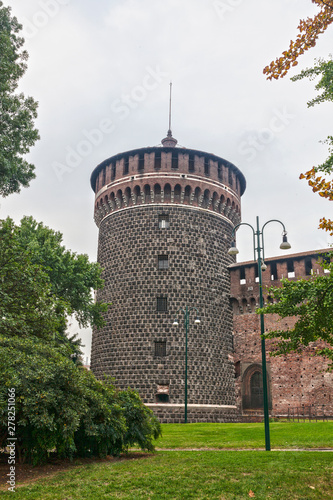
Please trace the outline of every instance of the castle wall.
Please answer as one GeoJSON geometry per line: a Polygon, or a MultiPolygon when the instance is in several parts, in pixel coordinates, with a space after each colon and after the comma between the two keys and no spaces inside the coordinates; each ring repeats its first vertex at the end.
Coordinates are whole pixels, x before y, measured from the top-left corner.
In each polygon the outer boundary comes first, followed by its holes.
{"type": "MultiPolygon", "coordinates": [[[[326,371],[329,361],[314,355],[318,348],[324,347],[324,344],[319,342],[313,343],[301,353],[284,356],[273,357],[269,354],[274,351],[274,340],[268,339],[266,345],[270,411],[272,415],[287,415],[292,409],[312,406],[313,410],[322,411],[318,406],[325,405],[325,414],[333,414],[333,374],[326,371]]],[[[234,316],[234,350],[236,397],[239,412],[243,413],[251,409],[251,378],[256,372],[261,374],[261,351],[260,318],[255,312],[259,302],[259,283],[256,279],[257,267],[254,262],[249,262],[231,265],[231,299],[234,316]]],[[[267,290],[267,286],[281,286],[280,279],[289,275],[289,280],[296,280],[302,278],[309,278],[313,274],[324,274],[318,262],[318,253],[305,252],[300,254],[264,260],[268,268],[263,274],[263,288],[264,302],[268,302],[270,298],[267,290]]],[[[295,322],[295,318],[280,319],[277,315],[264,315],[265,331],[291,328],[295,322]]]]}

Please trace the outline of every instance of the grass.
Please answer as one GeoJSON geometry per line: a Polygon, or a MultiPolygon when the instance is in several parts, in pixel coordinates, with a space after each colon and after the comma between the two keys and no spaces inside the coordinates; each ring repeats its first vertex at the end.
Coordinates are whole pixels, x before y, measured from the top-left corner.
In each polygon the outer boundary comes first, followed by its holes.
{"type": "MultiPolygon", "coordinates": [[[[213,423],[209,424],[199,424],[163,424],[162,429],[163,435],[156,443],[157,448],[213,448],[224,449],[237,448],[250,449],[265,448],[265,444],[264,423],[234,424],[218,424],[213,423]]],[[[271,448],[280,449],[288,448],[292,449],[317,448],[333,448],[333,421],[327,422],[270,422],[270,430],[271,448]]]]}
{"type": "MultiPolygon", "coordinates": [[[[182,450],[160,451],[150,455],[137,453],[136,458],[121,461],[96,463],[77,466],[46,479],[41,479],[16,489],[15,498],[19,500],[100,500],[108,499],[157,500],[170,499],[181,500],[194,499],[209,500],[254,499],[305,500],[333,498],[333,452],[307,451],[293,451],[293,447],[302,448],[332,447],[333,422],[306,423],[271,423],[272,446],[278,448],[286,447],[291,451],[254,451],[253,447],[264,447],[264,429],[262,424],[195,424],[163,425],[163,437],[158,440],[157,446],[163,448],[220,448],[216,450],[203,449],[199,451],[182,450]],[[234,451],[229,448],[246,448],[252,446],[252,450],[234,451]]],[[[1,491],[0,497],[10,498],[11,492],[1,491]]]]}

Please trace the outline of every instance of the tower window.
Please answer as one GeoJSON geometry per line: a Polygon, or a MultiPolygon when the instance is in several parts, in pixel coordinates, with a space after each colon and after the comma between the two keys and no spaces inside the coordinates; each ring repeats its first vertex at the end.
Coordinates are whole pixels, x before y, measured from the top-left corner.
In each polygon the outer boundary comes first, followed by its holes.
{"type": "Polygon", "coordinates": [[[165,214],[161,214],[160,216],[159,214],[159,228],[163,229],[168,228],[169,228],[170,223],[169,222],[169,215],[165,214]]]}
{"type": "Polygon", "coordinates": [[[156,402],[159,403],[168,403],[169,401],[169,395],[167,394],[157,394],[156,397],[156,402]]]}
{"type": "Polygon", "coordinates": [[[259,272],[258,263],[256,263],[254,267],[255,271],[255,282],[258,283],[259,283],[259,272]]]}
{"type": "Polygon", "coordinates": [[[159,255],[158,258],[158,269],[161,270],[168,269],[169,266],[168,257],[167,255],[159,255]]]}
{"type": "Polygon", "coordinates": [[[155,153],[154,164],[154,168],[157,169],[161,168],[161,151],[156,151],[155,153]]]}
{"type": "Polygon", "coordinates": [[[178,153],[176,152],[172,152],[172,165],[171,165],[173,169],[178,169],[178,153]]]}
{"type": "Polygon", "coordinates": [[[241,284],[246,284],[245,269],[243,266],[241,269],[240,267],[240,284],[243,285],[241,284]]]}
{"type": "Polygon", "coordinates": [[[310,276],[312,273],[312,262],[311,258],[309,258],[305,260],[305,272],[306,276],[310,276]]]}
{"type": "Polygon", "coordinates": [[[191,154],[189,156],[189,172],[194,172],[195,169],[194,156],[195,155],[191,154]]]}
{"type": "Polygon", "coordinates": [[[124,160],[124,162],[123,175],[127,175],[129,172],[129,159],[127,156],[124,160]]]}
{"type": "Polygon", "coordinates": [[[210,167],[209,158],[205,157],[204,162],[204,171],[205,175],[209,176],[210,174],[210,167]]]}
{"type": "Polygon", "coordinates": [[[144,169],[144,153],[141,153],[139,156],[138,169],[139,171],[143,171],[144,169]]]}
{"type": "Polygon", "coordinates": [[[232,187],[233,183],[232,173],[230,169],[228,171],[228,182],[230,187],[232,187]]]}
{"type": "Polygon", "coordinates": [[[272,282],[273,280],[277,280],[278,279],[277,270],[277,266],[276,262],[272,262],[270,265],[271,273],[271,278],[272,282]]]}
{"type": "Polygon", "coordinates": [[[159,312],[163,312],[167,311],[167,297],[163,296],[165,297],[157,297],[157,311],[159,312]]]}
{"type": "Polygon", "coordinates": [[[219,162],[218,167],[218,179],[221,180],[223,179],[222,170],[222,166],[219,162]]]}
{"type": "Polygon", "coordinates": [[[288,278],[293,278],[295,277],[294,264],[293,260],[288,260],[287,263],[287,268],[288,278]]]}
{"type": "Polygon", "coordinates": [[[116,166],[117,165],[113,164],[111,166],[111,181],[113,181],[115,179],[116,175],[116,166]]]}
{"type": "Polygon", "coordinates": [[[154,355],[160,357],[165,357],[166,355],[166,341],[155,341],[155,346],[154,355]]]}

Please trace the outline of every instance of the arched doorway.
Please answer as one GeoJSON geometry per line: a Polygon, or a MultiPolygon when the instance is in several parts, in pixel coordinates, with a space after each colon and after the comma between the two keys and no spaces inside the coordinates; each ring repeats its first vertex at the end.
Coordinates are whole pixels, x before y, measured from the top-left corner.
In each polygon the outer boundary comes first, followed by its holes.
{"type": "MultiPolygon", "coordinates": [[[[263,409],[264,404],[263,401],[263,387],[262,372],[262,368],[260,364],[253,364],[248,367],[245,371],[243,375],[242,388],[242,402],[243,410],[249,409],[263,409]]],[[[270,387],[269,375],[267,373],[268,398],[269,408],[271,408],[270,387]]]]}
{"type": "Polygon", "coordinates": [[[258,371],[257,371],[252,374],[250,381],[250,395],[251,393],[250,402],[250,408],[262,408],[263,406],[263,388],[262,373],[258,371]]]}

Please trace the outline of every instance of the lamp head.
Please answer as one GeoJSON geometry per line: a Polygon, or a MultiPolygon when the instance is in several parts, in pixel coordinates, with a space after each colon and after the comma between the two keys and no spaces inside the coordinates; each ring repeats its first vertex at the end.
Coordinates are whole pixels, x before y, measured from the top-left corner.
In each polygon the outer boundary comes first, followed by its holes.
{"type": "Polygon", "coordinates": [[[280,246],[280,249],[286,250],[291,248],[291,246],[287,239],[287,232],[284,232],[282,236],[283,236],[282,242],[280,246]]]}
{"type": "Polygon", "coordinates": [[[197,317],[194,322],[196,324],[200,324],[201,322],[199,318],[197,317]]]}
{"type": "Polygon", "coordinates": [[[173,326],[178,326],[179,324],[178,320],[176,318],[173,323],[173,326]]]}
{"type": "Polygon", "coordinates": [[[239,251],[236,246],[236,242],[237,241],[233,240],[232,245],[229,249],[228,252],[229,255],[236,255],[240,252],[239,251]]]}

